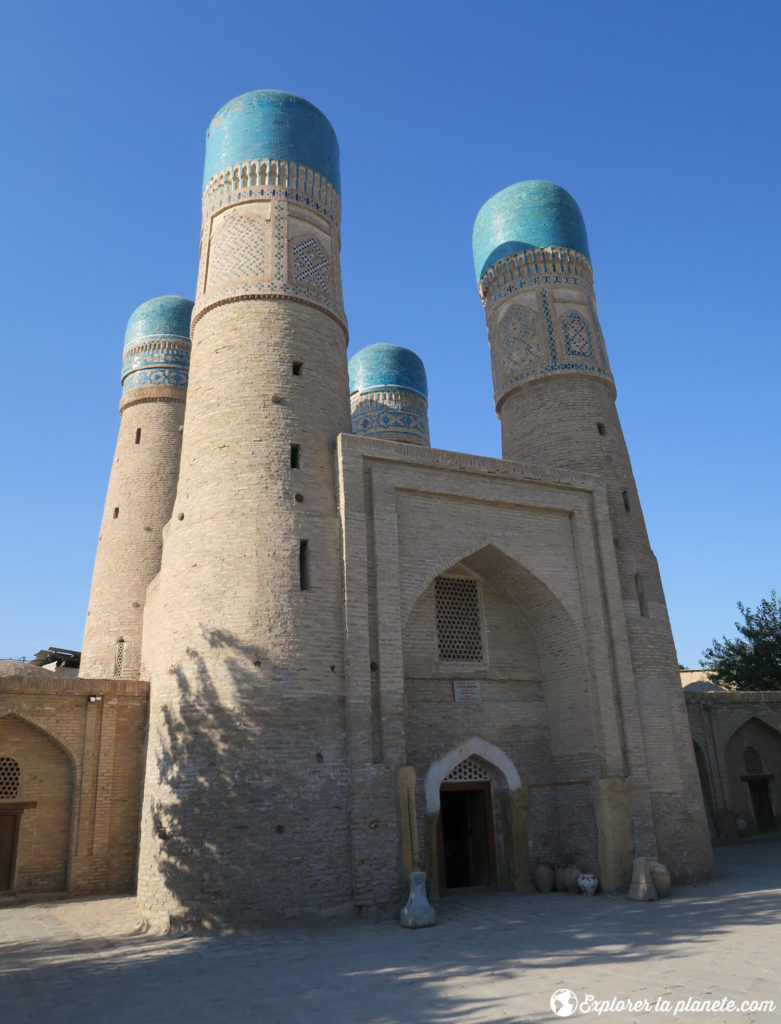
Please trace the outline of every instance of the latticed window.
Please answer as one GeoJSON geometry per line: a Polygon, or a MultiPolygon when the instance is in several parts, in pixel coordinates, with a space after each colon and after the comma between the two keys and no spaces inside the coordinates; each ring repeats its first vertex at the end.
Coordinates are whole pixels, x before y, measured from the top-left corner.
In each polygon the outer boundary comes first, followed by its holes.
{"type": "Polygon", "coordinates": [[[14,799],[18,797],[21,773],[20,766],[16,760],[7,756],[0,756],[0,799],[14,799]]]}
{"type": "Polygon", "coordinates": [[[119,639],[116,644],[115,651],[114,674],[115,677],[122,677],[122,670],[125,646],[125,642],[123,639],[119,639]]]}
{"type": "Polygon", "coordinates": [[[745,750],[745,766],[747,775],[760,775],[764,774],[764,770],[760,752],[753,746],[747,746],[745,750]]]}
{"type": "Polygon", "coordinates": [[[436,621],[439,657],[443,660],[475,662],[483,660],[483,650],[477,582],[471,579],[455,577],[437,577],[435,582],[436,621]]]}
{"type": "Polygon", "coordinates": [[[478,761],[470,757],[457,765],[453,768],[443,781],[451,782],[490,781],[490,777],[486,768],[478,761]]]}

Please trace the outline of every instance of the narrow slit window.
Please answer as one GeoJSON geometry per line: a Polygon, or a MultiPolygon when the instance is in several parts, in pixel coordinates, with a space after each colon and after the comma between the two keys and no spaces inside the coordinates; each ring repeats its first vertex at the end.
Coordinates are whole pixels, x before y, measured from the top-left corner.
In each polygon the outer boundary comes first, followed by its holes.
{"type": "Polygon", "coordinates": [[[124,657],[125,645],[125,640],[121,638],[117,640],[115,648],[114,676],[118,678],[122,676],[122,670],[124,657]]]}
{"type": "Polygon", "coordinates": [[[114,519],[118,518],[119,512],[119,507],[115,507],[113,511],[113,517],[114,519]]]}
{"type": "Polygon", "coordinates": [[[297,376],[301,374],[303,363],[300,361],[293,361],[292,366],[292,373],[297,376]]]}
{"type": "Polygon", "coordinates": [[[140,427],[136,429],[135,436],[135,444],[140,444],[141,438],[141,429],[140,427]]]}
{"type": "Polygon", "coordinates": [[[598,432],[601,436],[606,434],[606,428],[604,423],[598,422],[597,425],[598,432]]]}
{"type": "Polygon", "coordinates": [[[630,505],[628,493],[625,489],[622,493],[622,497],[624,508],[627,513],[630,511],[630,505]]]}
{"type": "Polygon", "coordinates": [[[301,446],[298,444],[291,444],[290,449],[290,466],[292,469],[296,469],[300,468],[300,450],[301,446]]]}
{"type": "Polygon", "coordinates": [[[299,556],[299,564],[300,586],[300,590],[308,590],[310,586],[309,561],[308,542],[307,540],[300,541],[299,556]]]}
{"type": "Polygon", "coordinates": [[[648,617],[648,611],[644,588],[644,583],[642,574],[638,572],[635,575],[635,583],[640,615],[643,617],[648,617]]]}

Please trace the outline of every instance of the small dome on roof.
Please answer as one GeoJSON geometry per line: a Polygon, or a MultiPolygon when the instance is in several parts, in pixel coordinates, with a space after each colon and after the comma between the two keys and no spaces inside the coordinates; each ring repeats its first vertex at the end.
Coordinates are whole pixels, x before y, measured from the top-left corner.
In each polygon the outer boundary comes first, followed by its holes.
{"type": "Polygon", "coordinates": [[[497,193],[484,204],[477,215],[473,232],[473,252],[477,282],[489,268],[502,259],[516,252],[531,248],[540,248],[552,246],[572,249],[590,259],[586,229],[580,209],[572,196],[560,186],[548,181],[530,180],[512,185],[497,193]]]}
{"type": "Polygon", "coordinates": [[[390,388],[397,388],[412,391],[427,399],[427,378],[422,360],[413,352],[405,347],[384,343],[378,343],[363,348],[350,359],[348,365],[350,394],[390,388]]]}
{"type": "Polygon", "coordinates": [[[167,295],[151,299],[141,304],[130,316],[125,334],[122,374],[123,392],[135,387],[153,385],[186,386],[188,381],[190,346],[190,323],[194,302],[177,295],[167,295]]]}

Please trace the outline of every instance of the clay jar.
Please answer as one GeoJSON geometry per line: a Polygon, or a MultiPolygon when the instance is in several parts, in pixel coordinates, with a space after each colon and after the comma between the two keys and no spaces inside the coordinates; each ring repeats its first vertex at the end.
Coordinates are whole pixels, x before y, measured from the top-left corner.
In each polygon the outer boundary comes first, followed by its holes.
{"type": "Polygon", "coordinates": [[[552,863],[545,861],[540,861],[536,866],[534,872],[534,883],[539,892],[544,893],[550,893],[553,889],[555,881],[555,870],[552,863]]]}
{"type": "Polygon", "coordinates": [[[669,894],[671,886],[671,879],[669,871],[663,864],[657,861],[649,861],[648,865],[650,872],[652,882],[659,898],[663,898],[669,894]]]}
{"type": "Polygon", "coordinates": [[[580,874],[580,869],[576,866],[570,865],[562,870],[563,887],[563,891],[570,893],[578,893],[578,877],[580,874]]]}

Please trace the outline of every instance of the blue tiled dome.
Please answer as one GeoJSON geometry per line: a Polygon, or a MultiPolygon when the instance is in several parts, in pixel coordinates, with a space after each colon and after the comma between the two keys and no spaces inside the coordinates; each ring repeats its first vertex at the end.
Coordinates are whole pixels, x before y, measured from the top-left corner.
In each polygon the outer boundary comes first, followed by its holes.
{"type": "Polygon", "coordinates": [[[383,343],[378,343],[362,349],[350,359],[348,365],[350,394],[392,388],[396,388],[411,391],[427,399],[427,381],[423,362],[415,353],[404,347],[383,343]]]}
{"type": "Polygon", "coordinates": [[[187,386],[190,346],[190,322],[194,302],[181,296],[168,295],[152,299],[140,305],[130,316],[125,334],[122,374],[123,391],[136,387],[152,385],[187,386]]]}
{"type": "Polygon", "coordinates": [[[484,204],[477,215],[473,232],[473,251],[476,276],[479,281],[487,269],[503,258],[521,250],[551,246],[573,249],[590,259],[586,229],[580,209],[571,195],[561,187],[548,181],[532,180],[514,184],[497,193],[484,204]]]}
{"type": "Polygon", "coordinates": [[[242,95],[225,104],[213,118],[206,135],[206,153],[204,173],[204,187],[213,176],[228,166],[253,159],[266,158],[296,162],[320,174],[340,193],[339,147],[335,132],[327,118],[314,106],[307,101],[290,93],[273,90],[256,90],[242,95]]]}

